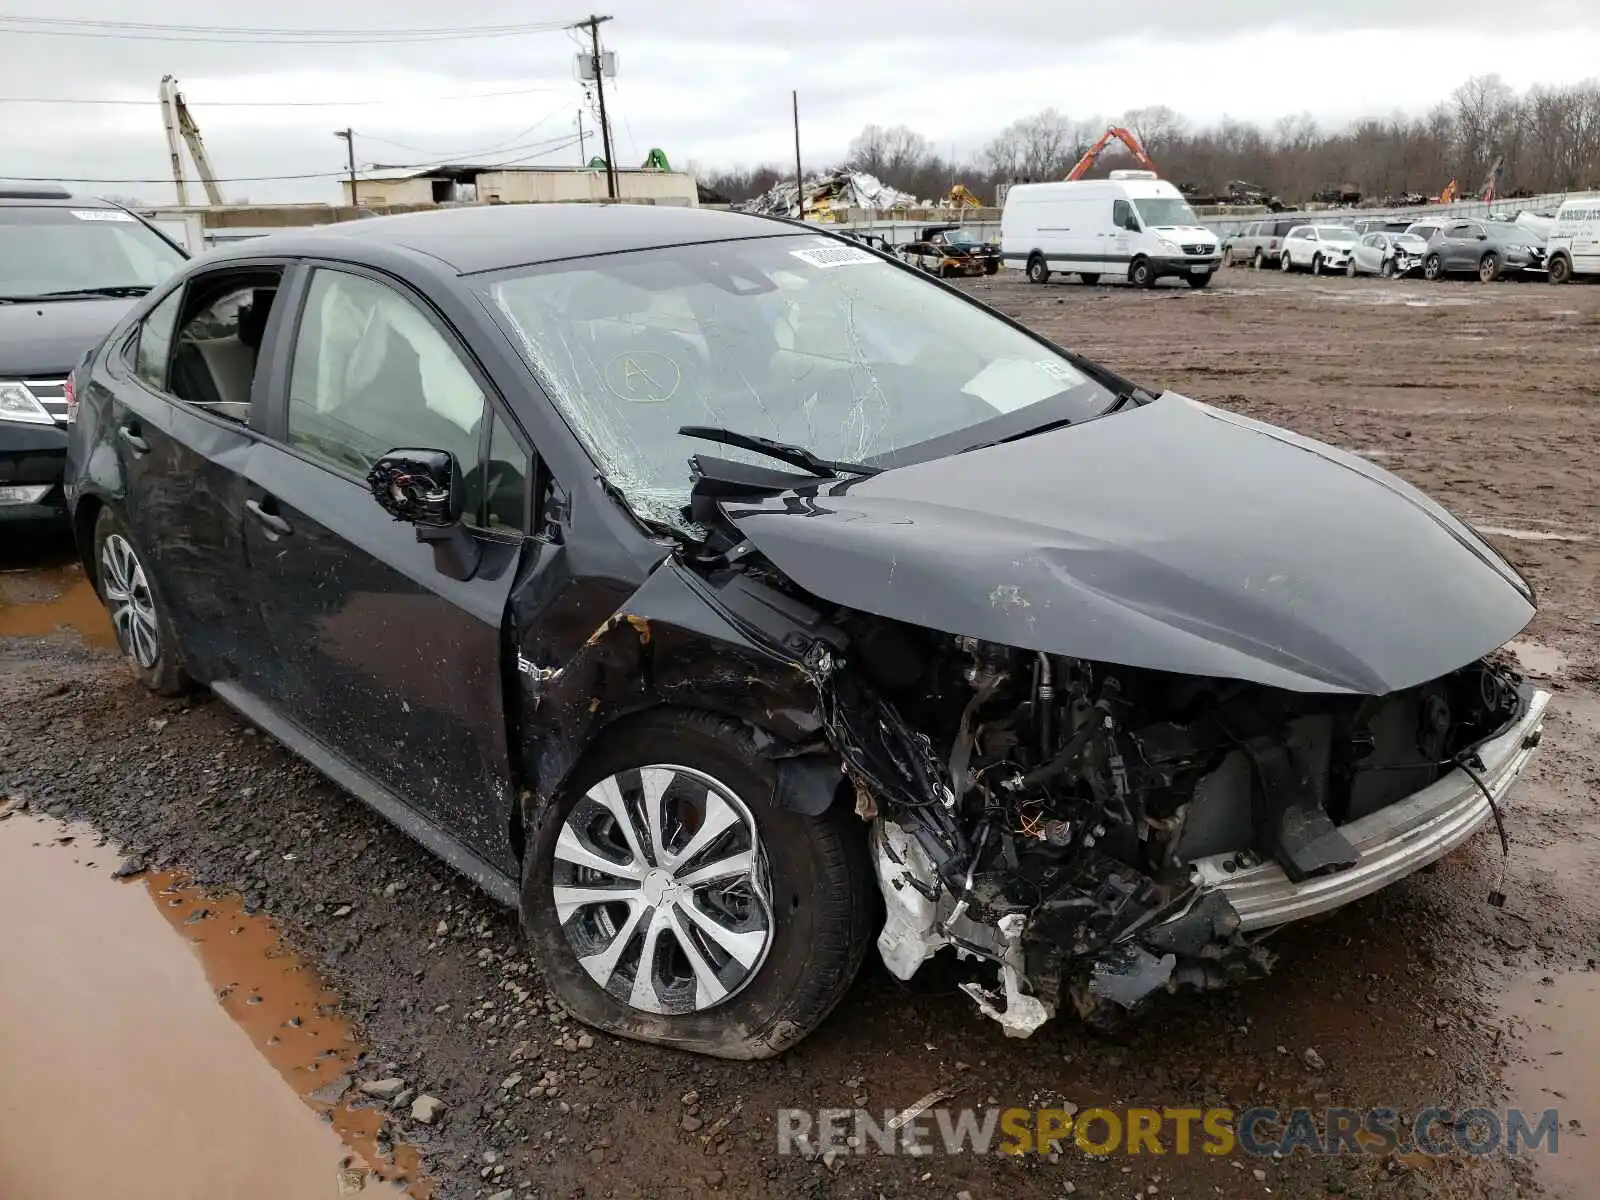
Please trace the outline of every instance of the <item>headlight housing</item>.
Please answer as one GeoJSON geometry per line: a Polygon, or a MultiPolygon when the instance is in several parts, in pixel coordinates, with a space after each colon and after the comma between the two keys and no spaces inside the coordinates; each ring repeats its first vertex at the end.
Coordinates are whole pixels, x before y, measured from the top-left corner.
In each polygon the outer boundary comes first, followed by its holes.
{"type": "Polygon", "coordinates": [[[46,425],[55,425],[55,418],[21,381],[0,381],[0,421],[46,425]]]}
{"type": "Polygon", "coordinates": [[[1180,251],[1181,247],[1177,241],[1164,237],[1158,237],[1158,243],[1163,249],[1174,252],[1180,251]]]}

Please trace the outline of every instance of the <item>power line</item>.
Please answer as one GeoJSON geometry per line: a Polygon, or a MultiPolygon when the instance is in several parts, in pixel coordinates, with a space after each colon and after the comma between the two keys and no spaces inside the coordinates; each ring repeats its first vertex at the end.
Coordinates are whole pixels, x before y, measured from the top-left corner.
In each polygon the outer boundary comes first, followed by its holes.
{"type": "MultiPolygon", "coordinates": [[[[466,101],[527,95],[563,90],[552,85],[492,92],[398,97],[387,99],[369,99],[301,101],[189,101],[194,107],[215,108],[311,108],[391,105],[419,101],[466,101]]],[[[113,106],[139,106],[160,107],[160,100],[24,96],[20,97],[0,97],[0,104],[35,104],[113,106]]]]}
{"type": "Polygon", "coordinates": [[[485,147],[468,150],[439,152],[365,133],[361,134],[362,139],[425,155],[441,160],[469,158],[488,153],[505,152],[521,139],[527,136],[555,117],[569,113],[577,105],[569,104],[542,117],[532,125],[509,137],[485,147]]]}
{"type": "Polygon", "coordinates": [[[130,40],[248,44],[352,45],[421,43],[498,38],[563,30],[570,27],[572,22],[528,22],[491,25],[378,30],[320,29],[164,24],[65,18],[45,18],[0,14],[0,31],[29,35],[130,40]]]}
{"type": "MultiPolygon", "coordinates": [[[[97,178],[50,176],[29,177],[6,173],[4,179],[21,183],[128,184],[172,184],[172,178],[97,178]]],[[[559,152],[578,143],[575,135],[566,135],[561,139],[553,139],[551,143],[531,143],[526,146],[507,148],[507,152],[526,149],[532,146],[543,147],[529,154],[516,158],[474,165],[486,171],[516,165],[559,152]]],[[[346,169],[332,171],[260,176],[218,178],[217,183],[239,183],[295,181],[346,177],[346,169]]],[[[447,162],[435,160],[423,163],[395,164],[371,164],[361,169],[365,172],[405,170],[424,172],[452,165],[447,162]]]]}

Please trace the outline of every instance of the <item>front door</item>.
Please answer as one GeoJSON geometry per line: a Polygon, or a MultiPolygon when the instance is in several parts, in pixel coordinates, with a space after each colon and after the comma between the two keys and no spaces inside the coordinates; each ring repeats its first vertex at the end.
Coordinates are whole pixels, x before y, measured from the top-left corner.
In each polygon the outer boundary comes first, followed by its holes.
{"type": "Polygon", "coordinates": [[[260,607],[291,684],[264,700],[487,861],[509,868],[505,834],[512,803],[503,690],[509,673],[503,622],[523,540],[523,500],[531,461],[516,432],[490,401],[488,384],[459,341],[419,299],[376,276],[320,266],[309,273],[286,371],[272,383],[278,426],[248,470],[247,497],[270,519],[246,523],[246,535],[260,607]],[[470,535],[482,552],[477,571],[466,581],[442,573],[411,525],[394,521],[372,497],[364,478],[375,458],[401,447],[446,450],[455,456],[467,481],[470,535]]]}
{"type": "Polygon", "coordinates": [[[126,517],[182,644],[188,669],[195,678],[208,682],[235,676],[244,665],[268,657],[267,634],[249,594],[243,541],[244,465],[257,446],[251,422],[254,409],[255,365],[282,268],[264,266],[197,274],[162,301],[139,323],[111,369],[120,375],[111,410],[116,450],[127,485],[126,517]]]}

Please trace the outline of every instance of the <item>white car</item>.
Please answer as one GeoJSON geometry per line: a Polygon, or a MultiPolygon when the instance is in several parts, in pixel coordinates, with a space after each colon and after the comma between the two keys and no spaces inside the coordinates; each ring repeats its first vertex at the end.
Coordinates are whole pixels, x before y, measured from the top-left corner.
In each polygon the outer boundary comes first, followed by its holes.
{"type": "Polygon", "coordinates": [[[1371,232],[1361,238],[1347,259],[1346,274],[1352,277],[1361,274],[1378,275],[1385,278],[1402,277],[1420,269],[1427,249],[1427,242],[1417,235],[1387,232],[1371,232]]]}
{"type": "Polygon", "coordinates": [[[1286,273],[1302,269],[1318,275],[1329,271],[1345,271],[1347,263],[1358,241],[1358,235],[1349,226],[1331,225],[1299,225],[1288,233],[1284,240],[1280,257],[1280,269],[1286,273]]]}

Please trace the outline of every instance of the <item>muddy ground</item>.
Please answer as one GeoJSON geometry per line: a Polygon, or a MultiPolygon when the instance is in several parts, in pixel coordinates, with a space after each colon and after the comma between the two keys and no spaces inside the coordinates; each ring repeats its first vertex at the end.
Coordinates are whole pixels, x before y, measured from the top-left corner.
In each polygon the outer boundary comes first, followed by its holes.
{"type": "Polygon", "coordinates": [[[1600,508],[1600,288],[1290,279],[1234,269],[1204,292],[979,280],[963,285],[1050,336],[1113,365],[1154,390],[1165,386],[1369,454],[1480,526],[1535,583],[1542,605],[1522,655],[1557,695],[1542,757],[1507,812],[1509,867],[1488,831],[1437,867],[1333,916],[1282,933],[1277,975],[1229,996],[1174,1002],[1119,1042],[1105,1042],[1060,1019],[1026,1041],[1011,1041],[939,977],[902,987],[871,961],[846,1001],[819,1032],[780,1062],[730,1065],[588,1036],[551,1013],[513,918],[216,701],[165,702],[143,694],[109,653],[87,589],[61,544],[8,548],[0,577],[0,797],[25,797],[35,812],[85,820],[126,847],[272,917],[337,990],[370,1053],[353,1071],[358,1080],[392,1071],[449,1106],[431,1127],[395,1111],[389,1134],[418,1148],[440,1196],[689,1197],[708,1195],[834,1197],[1501,1197],[1587,1193],[1599,1164],[1600,1092],[1593,1077],[1600,928],[1600,508]],[[901,1109],[941,1086],[955,1091],[947,1106],[1393,1107],[1402,1111],[1508,1104],[1562,1109],[1561,1153],[1552,1161],[1384,1156],[1339,1159],[1085,1155],[1073,1147],[1052,1158],[840,1156],[829,1162],[775,1154],[778,1108],[901,1109]],[[1485,903],[1505,869],[1506,905],[1485,903]]]}

